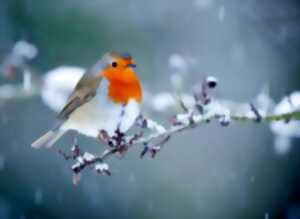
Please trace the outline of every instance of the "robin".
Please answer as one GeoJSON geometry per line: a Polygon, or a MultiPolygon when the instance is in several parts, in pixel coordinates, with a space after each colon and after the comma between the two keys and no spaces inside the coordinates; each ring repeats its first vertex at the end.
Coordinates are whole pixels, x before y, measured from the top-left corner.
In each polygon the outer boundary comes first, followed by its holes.
{"type": "Polygon", "coordinates": [[[142,90],[140,81],[134,71],[136,66],[133,59],[130,54],[126,53],[120,54],[115,52],[111,52],[106,54],[90,69],[83,75],[77,84],[64,107],[57,116],[57,124],[52,129],[32,143],[31,147],[38,148],[44,147],[49,148],[61,137],[69,130],[75,130],[80,133],[92,137],[97,138],[100,131],[104,130],[108,135],[113,136],[117,133],[125,133],[133,126],[140,113],[140,104],[142,100],[142,90]]]}

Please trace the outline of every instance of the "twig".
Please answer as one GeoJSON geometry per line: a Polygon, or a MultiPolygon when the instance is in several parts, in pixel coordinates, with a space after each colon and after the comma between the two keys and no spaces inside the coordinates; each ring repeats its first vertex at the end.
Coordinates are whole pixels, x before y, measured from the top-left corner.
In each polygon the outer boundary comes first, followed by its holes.
{"type": "Polygon", "coordinates": [[[262,117],[258,110],[253,103],[250,103],[250,107],[252,112],[254,113],[256,118],[255,117],[255,122],[259,123],[260,122],[262,121],[262,117]]]}
{"type": "Polygon", "coordinates": [[[296,120],[300,120],[300,111],[278,115],[265,115],[265,113],[261,114],[259,110],[251,102],[250,107],[250,111],[244,115],[232,114],[230,110],[220,102],[212,98],[208,93],[208,89],[212,89],[216,87],[216,79],[208,76],[202,84],[200,89],[194,89],[193,92],[194,99],[196,104],[191,107],[187,107],[181,99],[180,104],[184,112],[173,117],[168,128],[166,128],[155,121],[145,117],[139,116],[135,124],[142,129],[146,129],[150,130],[149,134],[144,135],[144,131],[129,136],[117,130],[114,136],[109,136],[105,130],[99,130],[99,139],[109,147],[101,155],[96,156],[86,152],[82,154],[79,148],[75,150],[73,148],[71,156],[67,156],[63,153],[59,153],[66,159],[72,159],[77,161],[72,167],[74,174],[74,182],[78,182],[80,172],[87,167],[92,167],[98,173],[102,175],[110,175],[109,167],[106,161],[107,159],[115,154],[124,155],[128,150],[134,146],[140,145],[144,147],[140,155],[142,159],[148,152],[153,159],[161,149],[170,139],[176,133],[184,131],[197,127],[202,124],[212,120],[218,120],[222,126],[228,126],[232,120],[237,121],[269,122],[281,120],[288,121],[292,119],[296,120]]]}

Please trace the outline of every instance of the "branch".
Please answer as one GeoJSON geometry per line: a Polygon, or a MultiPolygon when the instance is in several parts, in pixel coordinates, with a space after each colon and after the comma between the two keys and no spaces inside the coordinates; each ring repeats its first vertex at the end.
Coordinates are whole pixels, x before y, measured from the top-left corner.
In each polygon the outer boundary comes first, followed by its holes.
{"type": "MultiPolygon", "coordinates": [[[[147,98],[146,103],[150,109],[159,112],[163,109],[174,107],[174,102],[176,106],[180,106],[182,113],[178,113],[170,119],[168,127],[164,127],[157,122],[145,117],[141,116],[137,119],[136,124],[143,131],[131,135],[120,133],[117,129],[114,136],[110,136],[103,130],[99,130],[99,140],[109,147],[101,155],[94,155],[90,153],[81,151],[77,142],[74,142],[69,155],[61,150],[57,151],[67,160],[71,160],[76,161],[72,168],[74,175],[73,182],[77,183],[80,178],[80,172],[90,166],[95,172],[101,175],[111,175],[108,164],[105,162],[114,155],[123,156],[131,147],[139,145],[143,146],[140,156],[142,158],[148,154],[153,158],[172,137],[178,133],[194,128],[213,120],[217,120],[221,126],[228,126],[232,121],[243,122],[253,122],[260,123],[265,122],[284,121],[287,123],[293,120],[300,120],[300,112],[291,97],[287,97],[291,112],[280,114],[269,114],[267,108],[269,107],[263,107],[255,101],[247,104],[237,104],[227,100],[217,100],[210,94],[217,86],[219,81],[214,77],[207,77],[193,87],[192,94],[180,94],[179,90],[182,86],[182,75],[175,73],[173,79],[173,88],[178,92],[178,98],[174,99],[170,93],[165,93],[147,98]]],[[[45,91],[50,90],[55,102],[59,99],[62,104],[77,82],[82,75],[85,69],[71,68],[59,68],[48,73],[52,76],[37,80],[32,80],[33,75],[27,62],[36,57],[38,50],[34,45],[24,41],[20,41],[16,43],[11,52],[0,65],[0,72],[7,77],[14,77],[16,73],[23,72],[23,80],[22,84],[12,85],[0,85],[0,101],[6,101],[12,99],[26,98],[41,94],[41,91],[45,91]],[[67,87],[64,76],[61,80],[64,87],[57,86],[58,81],[50,81],[63,74],[74,79],[67,87]],[[59,93],[62,98],[57,98],[59,93]]],[[[268,102],[274,102],[266,95],[261,95],[261,99],[268,102]]],[[[49,100],[44,100],[47,105],[53,107],[49,100]]]]}
{"type": "Polygon", "coordinates": [[[215,88],[217,83],[215,78],[211,77],[207,77],[203,82],[200,89],[196,87],[193,91],[193,96],[195,100],[195,103],[193,107],[187,107],[182,99],[179,100],[179,104],[183,110],[183,113],[180,113],[171,118],[169,127],[167,128],[152,120],[141,116],[136,120],[136,125],[142,129],[143,131],[130,136],[120,132],[117,130],[115,136],[109,136],[103,129],[99,133],[99,139],[107,145],[109,149],[106,149],[101,155],[96,156],[86,152],[84,153],[80,153],[76,152],[75,156],[71,156],[76,162],[72,167],[76,181],[78,181],[80,172],[87,167],[91,167],[98,173],[102,175],[110,175],[109,167],[106,161],[108,158],[116,154],[122,157],[131,147],[139,145],[143,146],[140,156],[142,158],[149,153],[153,159],[155,156],[170,139],[174,135],[180,132],[195,128],[212,120],[216,120],[223,126],[228,126],[231,121],[247,121],[259,123],[264,122],[270,122],[282,120],[286,121],[295,120],[300,120],[300,111],[298,111],[276,115],[267,115],[259,109],[252,103],[249,104],[249,111],[244,115],[236,113],[232,114],[230,110],[223,104],[216,100],[209,94],[211,89],[215,88]],[[144,131],[145,129],[149,130],[149,134],[144,135],[144,131]]]}
{"type": "MultiPolygon", "coordinates": [[[[261,122],[269,122],[282,121],[299,120],[300,120],[300,111],[297,111],[293,112],[287,113],[275,115],[268,115],[261,118],[261,122]]],[[[251,121],[256,122],[257,119],[252,117],[242,116],[237,115],[233,115],[232,117],[231,115],[232,120],[241,121],[251,121]]]]}
{"type": "MultiPolygon", "coordinates": [[[[287,97],[288,106],[285,110],[283,114],[269,114],[269,106],[273,104],[273,100],[269,96],[264,93],[259,95],[256,102],[244,104],[236,103],[226,100],[217,100],[211,95],[211,91],[217,87],[219,81],[214,77],[207,77],[193,87],[192,94],[182,94],[178,91],[182,88],[183,76],[179,71],[186,71],[186,64],[182,61],[180,57],[173,57],[173,62],[178,71],[170,78],[174,89],[178,94],[179,98],[174,101],[173,95],[169,93],[164,93],[148,97],[145,103],[153,111],[160,112],[175,105],[181,107],[183,113],[179,113],[170,119],[169,126],[166,128],[157,122],[140,115],[135,124],[143,130],[141,132],[130,135],[116,131],[114,136],[110,136],[103,130],[99,130],[99,139],[106,144],[108,148],[102,154],[97,156],[87,152],[81,152],[79,145],[75,141],[69,155],[61,150],[57,151],[67,160],[74,160],[76,161],[72,168],[74,175],[73,182],[77,183],[80,178],[80,172],[88,167],[92,167],[98,174],[105,175],[110,175],[109,167],[106,160],[116,154],[122,157],[132,146],[141,145],[143,148],[140,157],[142,158],[149,153],[153,159],[174,134],[194,128],[213,120],[218,120],[221,126],[228,126],[231,121],[244,122],[254,122],[259,123],[266,122],[283,121],[287,123],[293,120],[300,120],[300,94],[294,96],[296,98],[287,97]],[[263,106],[259,102],[269,102],[263,106]]],[[[47,73],[47,76],[42,79],[35,76],[38,80],[32,80],[33,74],[30,70],[28,62],[36,57],[38,50],[35,46],[25,41],[19,41],[14,46],[12,50],[0,65],[0,73],[6,77],[14,77],[16,73],[23,72],[23,83],[15,85],[0,85],[0,101],[4,101],[12,99],[25,98],[32,97],[36,95],[40,95],[42,91],[49,91],[54,100],[55,104],[49,98],[44,100],[45,104],[55,110],[62,108],[58,105],[65,103],[64,99],[71,93],[75,85],[85,70],[81,68],[67,67],[63,67],[55,69],[47,73]],[[68,78],[68,84],[65,78],[68,78]]]]}

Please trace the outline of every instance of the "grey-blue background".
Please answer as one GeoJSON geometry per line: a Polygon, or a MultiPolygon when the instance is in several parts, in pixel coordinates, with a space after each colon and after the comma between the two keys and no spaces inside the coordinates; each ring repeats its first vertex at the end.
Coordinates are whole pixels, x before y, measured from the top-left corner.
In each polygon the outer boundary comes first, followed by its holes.
{"type": "MultiPolygon", "coordinates": [[[[123,160],[112,159],[110,163],[113,173],[111,177],[96,176],[88,171],[78,186],[72,186],[69,164],[52,151],[31,149],[29,144],[52,124],[55,114],[43,104],[39,96],[34,98],[13,100],[0,104],[0,157],[2,163],[0,173],[0,218],[169,218],[300,218],[299,170],[300,164],[298,141],[293,142],[294,146],[289,154],[283,157],[274,154],[273,137],[267,125],[245,124],[233,124],[228,128],[222,128],[214,123],[176,136],[153,161],[150,157],[140,161],[138,149],[131,150],[123,160]]],[[[72,65],[88,67],[109,50],[130,51],[135,58],[141,80],[153,92],[170,90],[168,60],[171,54],[178,53],[196,60],[196,64],[188,72],[185,90],[189,91],[192,81],[206,74],[213,74],[220,79],[217,96],[238,101],[249,101],[268,83],[276,100],[288,92],[299,89],[300,9],[299,1],[249,0],[186,0],[151,0],[125,0],[121,1],[103,0],[0,0],[0,58],[4,57],[18,39],[27,39],[39,48],[39,56],[31,65],[40,74],[60,65],[72,65]]],[[[104,149],[92,139],[80,137],[80,144],[85,146],[86,150],[95,151],[104,149]]],[[[70,143],[70,136],[59,143],[66,149],[70,143]]],[[[166,121],[166,116],[153,114],[157,120],[166,121]]],[[[10,83],[5,79],[1,79],[1,83],[10,83]]]]}

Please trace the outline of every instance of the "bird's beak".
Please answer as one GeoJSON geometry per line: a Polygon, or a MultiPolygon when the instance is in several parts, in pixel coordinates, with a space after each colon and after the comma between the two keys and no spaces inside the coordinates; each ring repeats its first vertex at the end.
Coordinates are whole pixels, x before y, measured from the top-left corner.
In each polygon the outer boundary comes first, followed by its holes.
{"type": "Polygon", "coordinates": [[[129,66],[127,67],[135,68],[136,66],[136,64],[132,63],[131,63],[127,65],[129,66]]]}

